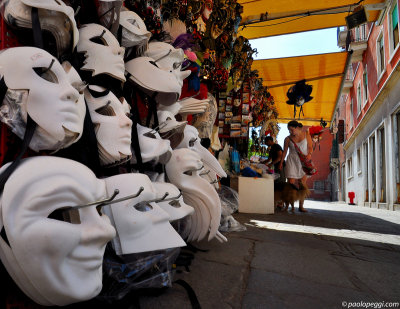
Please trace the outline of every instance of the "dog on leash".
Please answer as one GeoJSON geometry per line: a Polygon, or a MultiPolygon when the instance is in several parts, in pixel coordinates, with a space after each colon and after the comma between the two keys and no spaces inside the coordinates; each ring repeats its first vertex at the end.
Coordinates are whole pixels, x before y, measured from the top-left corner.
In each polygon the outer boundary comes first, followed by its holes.
{"type": "Polygon", "coordinates": [[[300,183],[299,189],[297,189],[291,184],[287,182],[279,183],[275,184],[274,189],[274,203],[276,208],[279,201],[283,202],[283,206],[282,211],[287,211],[290,204],[292,207],[291,211],[294,212],[294,201],[300,201],[304,202],[305,198],[309,196],[310,192],[307,186],[300,183]]]}

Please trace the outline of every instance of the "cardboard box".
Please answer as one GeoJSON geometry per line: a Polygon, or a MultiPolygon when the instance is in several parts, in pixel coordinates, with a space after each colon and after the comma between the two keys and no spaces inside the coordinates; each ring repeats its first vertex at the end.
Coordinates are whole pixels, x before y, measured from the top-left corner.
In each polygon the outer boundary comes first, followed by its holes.
{"type": "Polygon", "coordinates": [[[239,179],[238,194],[239,192],[239,207],[238,211],[244,213],[274,214],[274,183],[273,179],[263,178],[242,177],[238,177],[239,179]]]}

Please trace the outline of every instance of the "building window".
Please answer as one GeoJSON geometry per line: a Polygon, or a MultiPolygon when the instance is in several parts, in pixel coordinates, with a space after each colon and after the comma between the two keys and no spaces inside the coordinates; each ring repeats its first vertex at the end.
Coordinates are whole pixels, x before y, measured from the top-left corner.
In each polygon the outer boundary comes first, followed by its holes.
{"type": "Polygon", "coordinates": [[[362,100],[361,95],[361,83],[359,83],[357,87],[357,99],[356,97],[357,101],[357,117],[360,114],[361,110],[361,104],[362,100]]]}
{"type": "Polygon", "coordinates": [[[385,62],[384,45],[384,41],[383,34],[381,33],[378,38],[377,43],[377,66],[378,78],[382,74],[385,68],[385,62]]]}
{"type": "Polygon", "coordinates": [[[368,176],[369,178],[368,169],[368,142],[365,142],[363,145],[364,166],[363,171],[364,169],[364,178],[363,176],[364,181],[365,199],[366,202],[369,202],[369,181],[368,176]]]}
{"type": "Polygon", "coordinates": [[[354,127],[353,126],[353,98],[351,98],[350,109],[350,122],[349,120],[350,124],[350,128],[354,127]]]}
{"type": "Polygon", "coordinates": [[[360,27],[356,27],[355,30],[355,40],[356,42],[360,41],[360,27]]]}
{"type": "Polygon", "coordinates": [[[393,135],[394,147],[395,171],[396,192],[394,198],[395,203],[400,204],[400,111],[398,111],[393,117],[393,135]]]}
{"type": "Polygon", "coordinates": [[[357,149],[357,170],[358,174],[361,174],[362,170],[361,152],[361,148],[357,149]]]}
{"type": "Polygon", "coordinates": [[[369,140],[370,160],[371,180],[371,184],[370,201],[375,203],[376,199],[376,164],[375,145],[375,136],[371,136],[369,140]]]}
{"type": "Polygon", "coordinates": [[[396,4],[390,12],[389,17],[389,28],[390,48],[391,52],[396,49],[396,48],[399,43],[399,14],[397,2],[396,4]]]}
{"type": "Polygon", "coordinates": [[[322,193],[325,189],[325,185],[324,181],[314,181],[313,186],[314,191],[319,191],[321,192],[322,190],[322,193]]]}
{"type": "Polygon", "coordinates": [[[368,77],[367,66],[366,64],[364,69],[363,76],[363,88],[364,106],[367,103],[368,99],[368,77]]]}
{"type": "Polygon", "coordinates": [[[352,158],[349,158],[347,161],[347,178],[349,178],[353,177],[353,171],[352,158]]]}
{"type": "Polygon", "coordinates": [[[378,139],[379,151],[378,156],[379,162],[379,169],[378,173],[380,180],[380,185],[379,198],[379,202],[383,202],[382,203],[386,202],[386,166],[385,137],[385,131],[384,127],[381,127],[378,131],[378,139]]]}

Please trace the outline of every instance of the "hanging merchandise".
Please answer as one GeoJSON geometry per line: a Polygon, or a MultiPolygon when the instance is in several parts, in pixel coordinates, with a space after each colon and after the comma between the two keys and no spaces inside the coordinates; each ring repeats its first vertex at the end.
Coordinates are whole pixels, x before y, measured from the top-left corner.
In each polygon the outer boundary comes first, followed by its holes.
{"type": "Polygon", "coordinates": [[[131,134],[132,122],[129,116],[131,110],[124,97],[120,100],[110,91],[98,86],[90,85],[84,91],[85,98],[95,130],[98,145],[100,161],[101,165],[110,167],[121,164],[127,161],[132,157],[131,146],[131,134]]]}
{"type": "Polygon", "coordinates": [[[191,73],[187,71],[174,70],[173,72],[161,69],[157,65],[157,60],[147,57],[138,57],[127,62],[125,65],[126,70],[128,74],[129,80],[133,82],[140,87],[140,89],[150,96],[153,95],[157,103],[168,105],[175,103],[178,99],[181,93],[183,80],[191,73]]]}
{"type": "Polygon", "coordinates": [[[77,47],[77,52],[83,54],[84,59],[80,68],[81,73],[86,77],[83,79],[90,83],[100,85],[109,88],[110,77],[120,82],[125,82],[125,75],[124,56],[125,48],[121,47],[118,41],[108,29],[98,24],[87,24],[81,26],[79,30],[80,38],[77,47]],[[101,78],[106,78],[106,81],[102,81],[101,78]]]}
{"type": "Polygon", "coordinates": [[[120,14],[120,28],[117,39],[118,38],[121,46],[125,47],[125,62],[132,52],[133,57],[141,56],[147,48],[148,42],[152,34],[148,31],[144,22],[136,13],[128,10],[122,10],[120,14]]]}
{"type": "Polygon", "coordinates": [[[317,143],[320,151],[320,141],[322,138],[321,136],[323,132],[323,128],[320,126],[312,126],[309,128],[309,132],[311,136],[313,144],[313,150],[315,150],[317,143]]]}
{"type": "Polygon", "coordinates": [[[11,28],[15,30],[18,37],[22,44],[43,48],[59,59],[63,58],[72,53],[78,42],[79,38],[79,34],[74,16],[74,12],[71,7],[66,5],[61,1],[41,0],[42,1],[26,0],[10,0],[5,3],[4,12],[4,20],[11,28]]]}
{"type": "Polygon", "coordinates": [[[157,198],[157,193],[150,180],[147,176],[139,173],[117,175],[104,179],[109,197],[117,189],[121,197],[130,197],[105,208],[105,213],[109,215],[113,224],[117,230],[118,236],[112,241],[115,252],[119,255],[151,251],[177,247],[186,246],[186,244],[169,223],[170,216],[157,205],[157,201],[161,201],[166,198],[157,198]]]}
{"type": "Polygon", "coordinates": [[[156,204],[169,214],[170,218],[169,219],[170,222],[174,221],[179,220],[187,216],[192,214],[194,211],[193,207],[190,206],[183,201],[183,196],[178,188],[174,185],[170,183],[164,182],[152,182],[153,185],[156,190],[157,194],[157,198],[161,199],[167,191],[169,194],[166,199],[160,201],[156,204]],[[177,199],[169,200],[170,197],[177,197],[177,199]]]}
{"type": "Polygon", "coordinates": [[[190,218],[191,222],[190,232],[188,236],[188,241],[203,239],[208,233],[208,241],[215,237],[221,241],[226,241],[226,238],[218,232],[218,228],[221,216],[221,209],[220,200],[213,186],[199,175],[204,172],[204,167],[199,155],[195,152],[186,148],[173,150],[171,159],[165,166],[168,179],[172,183],[182,191],[184,197],[184,201],[196,209],[194,213],[190,218]]]}
{"type": "Polygon", "coordinates": [[[0,76],[2,76],[5,98],[0,109],[0,118],[21,140],[24,136],[28,116],[36,123],[37,127],[28,148],[35,151],[46,150],[56,151],[66,147],[79,140],[83,130],[83,120],[85,116],[85,109],[83,97],[74,86],[81,91],[82,82],[75,70],[69,66],[68,74],[59,62],[46,51],[33,47],[18,47],[5,50],[0,54],[0,76]]]}
{"type": "MultiPolygon", "coordinates": [[[[220,155],[221,164],[210,150],[219,148],[218,127],[220,123],[228,138],[240,137],[237,149],[246,141],[255,101],[260,100],[260,123],[275,116],[272,98],[268,99],[264,88],[254,91],[251,67],[254,52],[248,40],[237,35],[243,7],[238,2],[181,0],[71,1],[65,3],[51,0],[7,0],[4,4],[1,48],[11,44],[30,45],[2,50],[0,54],[0,207],[0,257],[9,275],[27,297],[38,304],[48,306],[62,306],[78,303],[70,308],[106,306],[123,307],[142,289],[171,287],[181,248],[194,241],[215,239],[222,243],[228,241],[221,232],[222,204],[217,190],[223,177],[239,166],[239,151],[235,149],[230,158],[228,142],[220,155]],[[22,159],[24,155],[36,157],[22,159]]],[[[16,291],[18,299],[21,292],[11,285],[6,292],[6,307],[16,291]]],[[[225,221],[232,229],[235,222],[229,213],[225,221]]]]}
{"type": "MultiPolygon", "coordinates": [[[[153,161],[156,163],[160,163],[164,164],[169,161],[172,151],[169,140],[162,139],[159,133],[159,128],[153,129],[148,128],[137,124],[137,130],[138,134],[141,153],[143,163],[153,161]]],[[[134,165],[137,163],[136,157],[134,155],[131,161],[134,165]]]]}
{"type": "Polygon", "coordinates": [[[234,172],[235,171],[238,175],[240,172],[240,159],[239,152],[237,150],[233,150],[231,154],[231,160],[234,172]]]}
{"type": "MultiPolygon", "coordinates": [[[[8,272],[22,291],[35,302],[47,306],[53,305],[62,306],[90,299],[99,294],[102,288],[102,261],[106,244],[115,237],[115,231],[106,215],[100,215],[95,206],[79,207],[78,205],[99,201],[107,195],[104,181],[98,178],[86,167],[74,161],[60,158],[43,156],[24,159],[5,184],[5,189],[2,195],[0,210],[2,214],[0,223],[6,237],[0,237],[0,257],[8,272]]],[[[7,168],[6,164],[0,170],[0,174],[7,168]]]]}
{"type": "Polygon", "coordinates": [[[294,106],[294,118],[296,118],[296,107],[300,107],[299,114],[299,119],[302,112],[304,117],[303,104],[304,104],[314,98],[310,96],[310,95],[312,91],[312,86],[308,84],[306,84],[306,80],[302,80],[297,82],[296,82],[294,86],[290,87],[287,93],[288,100],[286,103],[294,106]]]}
{"type": "MultiPolygon", "coordinates": [[[[201,145],[199,135],[197,129],[190,125],[186,125],[184,132],[184,138],[181,143],[177,147],[177,149],[185,148],[190,149],[196,152],[200,157],[204,165],[205,171],[210,170],[220,177],[226,177],[226,174],[217,160],[206,148],[201,145]]],[[[212,179],[215,180],[216,178],[212,179]]]]}

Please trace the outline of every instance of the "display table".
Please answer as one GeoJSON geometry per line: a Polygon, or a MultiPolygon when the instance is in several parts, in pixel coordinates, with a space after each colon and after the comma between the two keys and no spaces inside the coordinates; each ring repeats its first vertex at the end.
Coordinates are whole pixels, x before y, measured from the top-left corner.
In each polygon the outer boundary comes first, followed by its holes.
{"type": "Polygon", "coordinates": [[[274,180],[271,178],[263,178],[243,177],[239,177],[238,194],[239,192],[239,207],[238,211],[242,213],[249,213],[270,214],[274,214],[274,180]]]}

